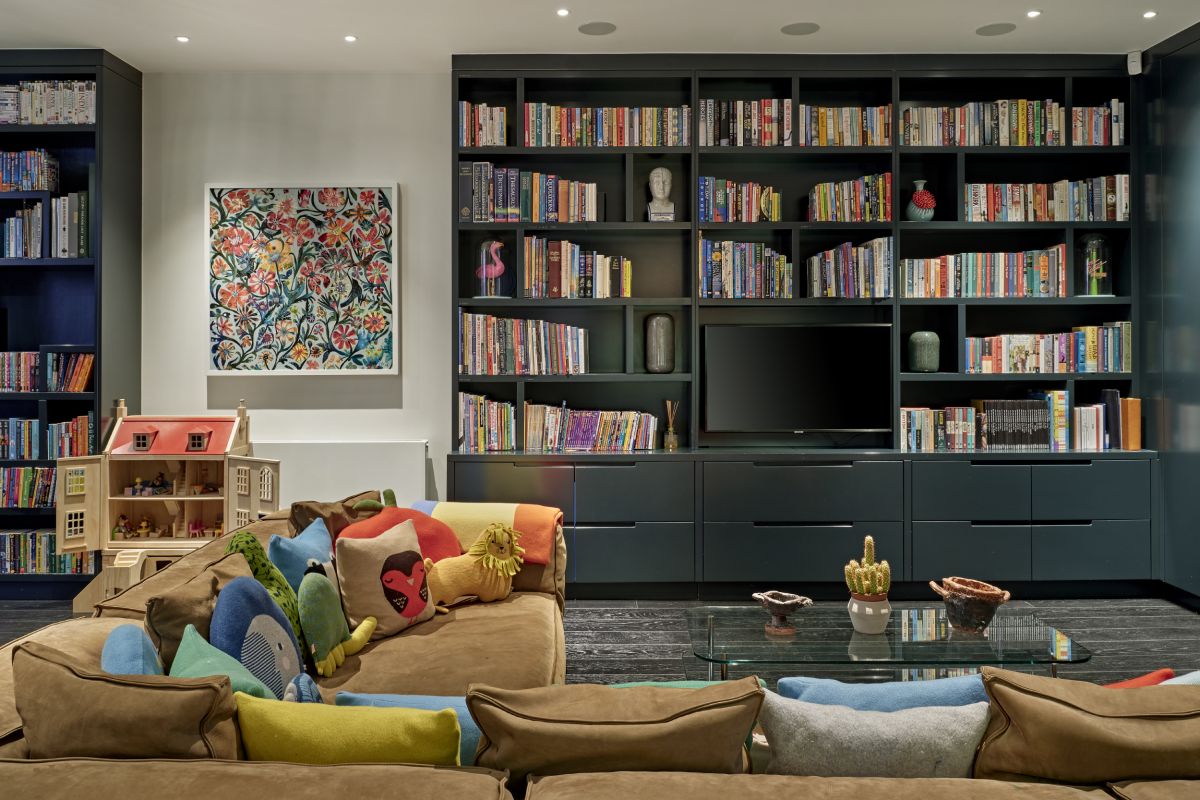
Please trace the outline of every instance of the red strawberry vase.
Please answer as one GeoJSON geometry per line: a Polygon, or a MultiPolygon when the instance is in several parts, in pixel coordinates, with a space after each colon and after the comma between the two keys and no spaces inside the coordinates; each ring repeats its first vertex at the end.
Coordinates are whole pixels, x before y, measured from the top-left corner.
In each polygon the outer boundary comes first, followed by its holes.
{"type": "Polygon", "coordinates": [[[914,180],[914,192],[905,212],[907,220],[915,222],[927,222],[933,219],[936,200],[932,192],[924,188],[926,180],[914,180]]]}

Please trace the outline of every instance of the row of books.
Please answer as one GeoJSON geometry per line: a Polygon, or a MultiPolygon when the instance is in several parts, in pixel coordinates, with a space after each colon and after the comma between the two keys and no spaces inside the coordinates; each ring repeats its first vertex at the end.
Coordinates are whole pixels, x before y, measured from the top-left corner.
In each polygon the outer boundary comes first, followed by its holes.
{"type": "Polygon", "coordinates": [[[536,102],[526,102],[524,112],[524,145],[528,147],[613,147],[636,146],[686,146],[690,145],[691,111],[689,106],[671,107],[568,107],[536,102]]]}
{"type": "Polygon", "coordinates": [[[1069,439],[1067,414],[1067,396],[1065,390],[1053,390],[1025,399],[974,400],[968,405],[934,409],[927,407],[901,407],[900,412],[900,450],[910,452],[999,450],[1006,451],[1067,451],[1069,439]]]}
{"type": "Polygon", "coordinates": [[[525,451],[558,452],[564,451],[587,452],[628,452],[654,449],[656,440],[658,419],[652,414],[634,411],[573,410],[563,406],[542,405],[526,402],[524,412],[524,447],[525,451]]]}
{"type": "Polygon", "coordinates": [[[482,395],[459,392],[459,424],[458,449],[462,452],[491,452],[515,449],[516,445],[515,418],[515,407],[513,403],[492,400],[482,395]]]}
{"type": "Polygon", "coordinates": [[[773,187],[753,182],[744,183],[702,175],[698,180],[698,205],[700,222],[749,222],[754,223],[762,221],[779,222],[782,216],[782,195],[773,187]]]}
{"type": "Polygon", "coordinates": [[[0,530],[0,574],[77,574],[90,575],[96,573],[99,553],[91,552],[61,554],[57,552],[57,537],[54,529],[22,529],[18,530],[0,530]]]}
{"type": "Polygon", "coordinates": [[[967,183],[964,192],[964,219],[969,222],[1061,222],[1130,221],[1130,191],[1129,174],[1119,174],[1074,181],[1063,180],[1052,183],[967,183]]]}
{"type": "Polygon", "coordinates": [[[588,250],[568,241],[550,240],[536,236],[526,236],[524,240],[524,297],[533,298],[601,299],[632,296],[632,261],[622,256],[611,256],[588,250]]]}
{"type": "Polygon", "coordinates": [[[864,298],[887,298],[893,295],[893,237],[881,237],[856,245],[848,242],[810,257],[807,261],[809,288],[809,296],[817,297],[864,298]]]}
{"type": "Polygon", "coordinates": [[[700,146],[725,146],[748,147],[792,145],[792,99],[780,99],[766,98],[755,100],[731,100],[701,99],[699,112],[700,116],[698,136],[700,146]]]}
{"type": "Polygon", "coordinates": [[[39,354],[35,351],[18,351],[14,352],[0,352],[0,392],[33,392],[39,389],[38,373],[39,367],[38,358],[39,354]]]}
{"type": "Polygon", "coordinates": [[[1067,292],[1067,260],[1066,245],[1061,243],[1048,248],[1013,252],[984,252],[964,253],[917,259],[900,259],[903,296],[909,298],[1048,297],[1065,297],[1067,292]]]}
{"type": "Polygon", "coordinates": [[[1096,326],[1078,326],[1070,332],[1043,334],[1005,334],[992,337],[965,337],[966,372],[970,374],[1033,373],[1132,373],[1132,326],[1128,320],[1096,326]]]}
{"type": "Polygon", "coordinates": [[[53,506],[57,471],[55,467],[0,467],[0,507],[11,508],[40,508],[53,506]]]}
{"type": "Polygon", "coordinates": [[[90,445],[94,427],[94,418],[92,412],[64,422],[52,423],[47,426],[47,457],[51,459],[89,455],[91,451],[90,445]]]}
{"type": "Polygon", "coordinates": [[[0,420],[0,458],[8,460],[28,460],[41,458],[41,448],[40,423],[38,419],[15,418],[0,420]]]}
{"type": "Polygon", "coordinates": [[[96,120],[96,81],[36,80],[0,86],[0,124],[45,125],[68,124],[94,124],[96,120]]]}
{"type": "Polygon", "coordinates": [[[760,242],[712,241],[701,237],[699,247],[699,297],[704,298],[792,298],[794,294],[793,266],[785,255],[760,242]]]}
{"type": "Polygon", "coordinates": [[[1126,122],[1125,103],[1115,98],[1105,105],[1096,107],[1073,107],[1072,112],[1072,144],[1084,146],[1121,146],[1126,144],[1126,122]]]}
{"type": "Polygon", "coordinates": [[[46,359],[46,376],[47,390],[55,392],[83,392],[87,390],[94,364],[95,357],[94,353],[71,353],[49,352],[46,359]]]}
{"type": "Polygon", "coordinates": [[[65,258],[85,258],[91,256],[90,235],[90,218],[89,197],[87,191],[70,192],[65,196],[51,199],[50,253],[52,257],[65,258]]]}
{"type": "Polygon", "coordinates": [[[500,318],[491,315],[466,313],[459,310],[459,373],[467,375],[558,375],[583,374],[588,371],[588,332],[585,328],[540,320],[500,318]]]}
{"type": "Polygon", "coordinates": [[[43,222],[44,218],[42,202],[36,202],[30,206],[18,209],[14,215],[3,220],[3,224],[0,228],[0,257],[7,258],[35,259],[42,257],[43,222]]]}
{"type": "Polygon", "coordinates": [[[1141,398],[1121,397],[1119,389],[1101,389],[1101,402],[1094,404],[1077,406],[1072,411],[1072,447],[1081,450],[1140,450],[1142,446],[1141,435],[1141,398]]]}
{"type": "Polygon", "coordinates": [[[56,158],[43,149],[21,151],[0,151],[0,191],[57,191],[59,182],[59,165],[56,158]]]}
{"type": "Polygon", "coordinates": [[[834,107],[801,105],[799,107],[799,146],[891,146],[892,104],[870,107],[834,107]]]}
{"type": "Polygon", "coordinates": [[[807,220],[819,222],[857,222],[890,221],[892,204],[892,173],[869,175],[847,181],[819,183],[809,191],[807,220]]]}
{"type": "Polygon", "coordinates": [[[463,222],[513,222],[558,223],[595,222],[604,218],[604,194],[599,192],[596,183],[577,181],[550,174],[494,166],[491,162],[464,162],[459,164],[459,220],[463,222]]]}
{"type": "Polygon", "coordinates": [[[466,101],[459,101],[459,147],[506,146],[507,110],[505,106],[490,106],[485,103],[476,104],[466,101]]]}
{"type": "Polygon", "coordinates": [[[1004,99],[993,101],[972,102],[956,106],[901,106],[902,145],[918,146],[1052,146],[1065,144],[1065,108],[1054,100],[1004,99]]]}

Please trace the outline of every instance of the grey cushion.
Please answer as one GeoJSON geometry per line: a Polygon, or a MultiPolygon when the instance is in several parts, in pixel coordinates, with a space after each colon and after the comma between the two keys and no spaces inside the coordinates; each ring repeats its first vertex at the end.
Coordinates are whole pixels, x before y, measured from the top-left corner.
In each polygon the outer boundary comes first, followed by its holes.
{"type": "Polygon", "coordinates": [[[833,777],[970,778],[974,754],[987,725],[989,705],[984,702],[954,707],[920,707],[891,712],[859,711],[843,706],[821,705],[790,699],[768,691],[759,717],[772,751],[768,773],[833,777]]]}

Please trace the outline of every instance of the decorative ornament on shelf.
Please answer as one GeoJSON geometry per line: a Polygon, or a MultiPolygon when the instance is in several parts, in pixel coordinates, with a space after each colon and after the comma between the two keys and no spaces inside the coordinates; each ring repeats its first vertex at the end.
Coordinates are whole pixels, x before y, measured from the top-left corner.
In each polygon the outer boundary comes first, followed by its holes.
{"type": "Polygon", "coordinates": [[[1113,290],[1110,247],[1105,237],[1098,233],[1087,233],[1080,238],[1077,255],[1078,271],[1078,284],[1080,293],[1089,296],[1112,296],[1113,290]]]}
{"type": "Polygon", "coordinates": [[[911,372],[933,373],[938,371],[940,358],[940,339],[937,333],[930,331],[915,331],[910,336],[908,342],[908,354],[909,368],[911,372]]]}
{"type": "Polygon", "coordinates": [[[669,314],[655,313],[647,316],[645,322],[645,368],[648,373],[659,374],[673,372],[675,367],[675,349],[674,320],[669,314]]]}
{"type": "Polygon", "coordinates": [[[649,179],[649,191],[652,198],[647,207],[648,221],[653,222],[675,222],[675,204],[669,199],[672,186],[672,175],[669,169],[662,167],[657,167],[650,172],[649,179]]]}
{"type": "Polygon", "coordinates": [[[752,594],[752,598],[758,601],[771,615],[771,621],[763,626],[766,633],[772,635],[790,635],[796,633],[796,628],[789,623],[788,615],[793,614],[803,608],[811,606],[813,602],[810,598],[776,590],[752,594]]]}
{"type": "Polygon", "coordinates": [[[991,622],[999,606],[1009,601],[1011,596],[1010,592],[980,581],[958,577],[944,577],[941,585],[933,581],[929,582],[930,587],[944,599],[947,619],[953,629],[970,633],[979,633],[985,630],[991,622]]]}
{"type": "Polygon", "coordinates": [[[891,582],[891,571],[888,561],[875,562],[875,545],[872,535],[864,538],[862,563],[852,559],[844,568],[845,582],[851,594],[848,610],[855,631],[864,634],[882,634],[886,628],[890,619],[891,606],[887,596],[891,582]]]}
{"type": "Polygon", "coordinates": [[[926,180],[914,180],[914,191],[911,199],[906,209],[906,218],[911,221],[918,222],[927,222],[933,219],[936,200],[933,194],[925,188],[926,180]]]}
{"type": "Polygon", "coordinates": [[[483,298],[500,297],[511,298],[515,290],[512,284],[513,275],[508,271],[502,258],[504,243],[498,240],[487,240],[480,244],[478,265],[475,271],[476,279],[476,297],[483,298]]]}
{"type": "Polygon", "coordinates": [[[679,444],[678,436],[674,430],[674,423],[679,407],[679,401],[665,400],[667,416],[667,430],[664,434],[663,449],[668,452],[674,452],[678,450],[679,444]]]}

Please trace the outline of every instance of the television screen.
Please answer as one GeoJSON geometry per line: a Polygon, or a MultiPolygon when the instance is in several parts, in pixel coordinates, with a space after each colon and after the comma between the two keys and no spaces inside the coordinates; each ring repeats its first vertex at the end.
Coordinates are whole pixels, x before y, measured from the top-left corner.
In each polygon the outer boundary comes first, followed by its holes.
{"type": "Polygon", "coordinates": [[[887,431],[892,429],[891,376],[891,326],[887,324],[854,325],[709,325],[704,327],[705,401],[705,430],[709,432],[758,432],[887,431]]]}

